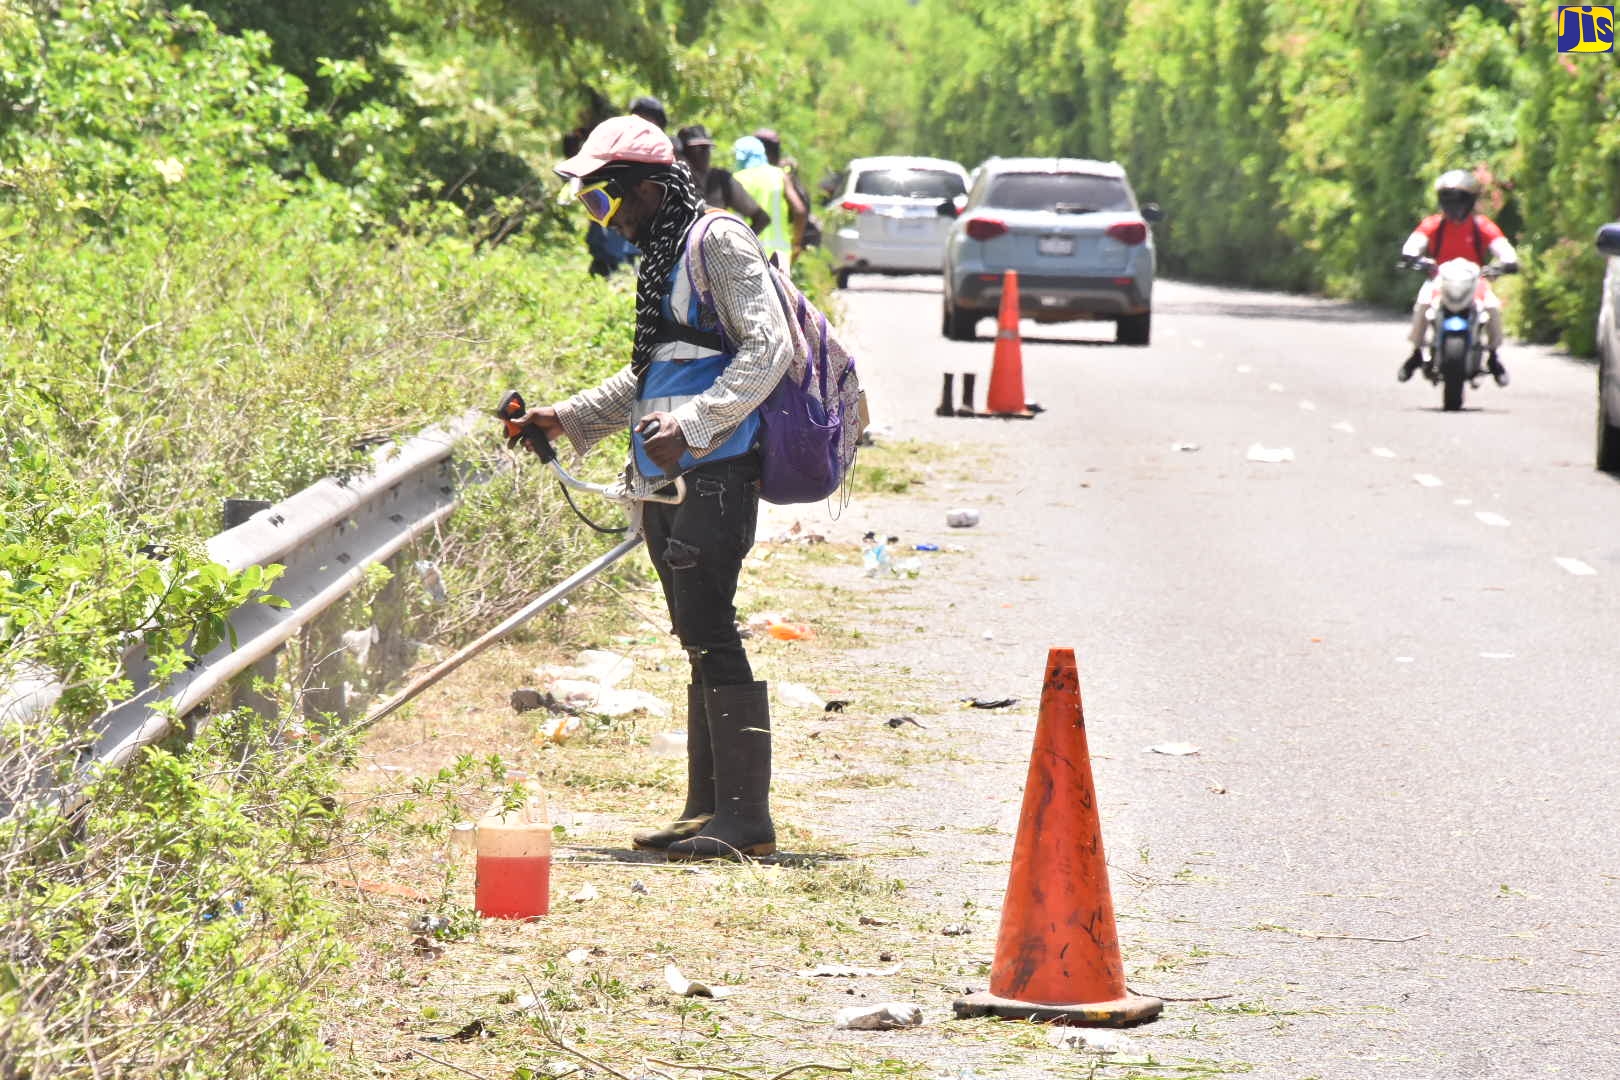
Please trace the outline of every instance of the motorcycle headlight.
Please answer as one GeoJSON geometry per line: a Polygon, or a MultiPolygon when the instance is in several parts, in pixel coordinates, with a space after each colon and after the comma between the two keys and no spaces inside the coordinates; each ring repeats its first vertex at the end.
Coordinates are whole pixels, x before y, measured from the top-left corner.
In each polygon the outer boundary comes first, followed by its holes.
{"type": "Polygon", "coordinates": [[[1460,309],[1473,301],[1478,281],[1478,270],[1473,265],[1462,260],[1454,260],[1441,267],[1439,284],[1443,302],[1450,309],[1460,309]]]}

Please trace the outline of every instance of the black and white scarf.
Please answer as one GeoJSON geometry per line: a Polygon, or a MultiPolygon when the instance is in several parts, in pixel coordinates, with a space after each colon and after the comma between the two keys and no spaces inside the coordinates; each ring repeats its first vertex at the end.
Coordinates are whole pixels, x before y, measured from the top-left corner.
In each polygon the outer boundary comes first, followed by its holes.
{"type": "Polygon", "coordinates": [[[639,244],[642,254],[638,272],[635,331],[631,363],[632,371],[639,379],[650,365],[663,318],[662,302],[669,290],[671,272],[682,255],[688,230],[706,211],[706,203],[685,162],[678,162],[638,176],[637,180],[650,180],[663,186],[665,194],[661,205],[653,219],[647,241],[639,244]]]}

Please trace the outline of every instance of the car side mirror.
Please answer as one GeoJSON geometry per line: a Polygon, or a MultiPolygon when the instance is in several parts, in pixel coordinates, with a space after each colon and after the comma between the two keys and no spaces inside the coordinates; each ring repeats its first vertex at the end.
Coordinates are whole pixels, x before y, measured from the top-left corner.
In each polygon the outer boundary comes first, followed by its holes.
{"type": "Polygon", "coordinates": [[[1611,256],[1620,256],[1620,222],[1611,222],[1600,227],[1597,233],[1595,241],[1596,247],[1600,253],[1611,256]]]}
{"type": "Polygon", "coordinates": [[[938,216],[954,218],[960,214],[960,208],[954,198],[940,200],[937,209],[938,216]]]}
{"type": "Polygon", "coordinates": [[[1141,216],[1149,223],[1157,223],[1164,220],[1166,215],[1162,208],[1157,203],[1149,202],[1140,207],[1141,216]]]}

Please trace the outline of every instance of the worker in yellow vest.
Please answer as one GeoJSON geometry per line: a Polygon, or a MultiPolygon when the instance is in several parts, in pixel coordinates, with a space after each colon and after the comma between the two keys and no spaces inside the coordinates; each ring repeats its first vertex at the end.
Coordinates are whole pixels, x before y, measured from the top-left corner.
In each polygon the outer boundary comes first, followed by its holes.
{"type": "Polygon", "coordinates": [[[732,175],[770,217],[770,223],[758,234],[767,256],[776,256],[781,267],[788,271],[792,259],[802,246],[802,239],[807,210],[784,171],[779,167],[769,164],[763,142],[753,136],[745,136],[734,143],[733,150],[736,167],[732,175]]]}

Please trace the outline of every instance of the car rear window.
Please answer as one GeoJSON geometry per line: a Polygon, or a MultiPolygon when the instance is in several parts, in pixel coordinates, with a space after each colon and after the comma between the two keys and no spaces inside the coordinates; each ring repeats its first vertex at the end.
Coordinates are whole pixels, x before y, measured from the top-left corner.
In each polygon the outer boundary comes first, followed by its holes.
{"type": "Polygon", "coordinates": [[[994,178],[986,195],[985,205],[1001,209],[1044,211],[1060,210],[1073,213],[1104,211],[1131,211],[1135,209],[1125,182],[1117,177],[1078,173],[1009,173],[994,178]]]}
{"type": "Polygon", "coordinates": [[[949,171],[914,169],[885,169],[863,172],[856,179],[855,194],[933,199],[937,200],[953,198],[966,192],[962,177],[949,171]]]}

